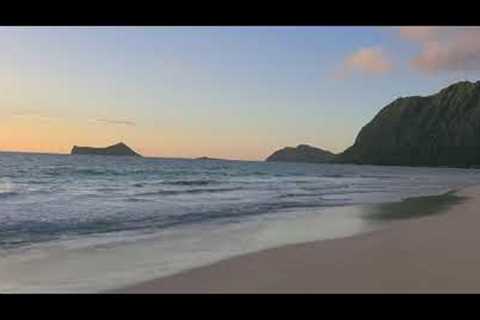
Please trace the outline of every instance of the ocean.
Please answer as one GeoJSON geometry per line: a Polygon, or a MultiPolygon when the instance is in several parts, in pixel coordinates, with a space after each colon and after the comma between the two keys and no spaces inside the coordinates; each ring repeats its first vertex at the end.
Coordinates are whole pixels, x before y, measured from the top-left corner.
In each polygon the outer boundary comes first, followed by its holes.
{"type": "Polygon", "coordinates": [[[377,204],[395,202],[412,197],[440,195],[452,190],[480,183],[480,170],[468,169],[407,167],[210,160],[190,160],[71,155],[49,155],[14,153],[0,153],[0,292],[97,292],[163,276],[237,255],[288,244],[349,236],[380,227],[365,218],[365,208],[377,204]]]}

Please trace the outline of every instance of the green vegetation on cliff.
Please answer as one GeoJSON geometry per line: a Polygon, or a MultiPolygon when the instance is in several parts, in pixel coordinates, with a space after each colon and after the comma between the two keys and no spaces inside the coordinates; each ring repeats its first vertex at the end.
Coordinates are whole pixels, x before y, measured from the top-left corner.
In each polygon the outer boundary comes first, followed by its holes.
{"type": "Polygon", "coordinates": [[[433,95],[424,97],[417,96],[398,99],[385,107],[375,116],[373,120],[362,128],[352,146],[339,155],[337,161],[348,163],[388,165],[427,166],[446,166],[467,167],[480,164],[480,81],[475,83],[464,81],[452,85],[433,95]]]}
{"type": "Polygon", "coordinates": [[[277,151],[267,158],[268,161],[321,162],[328,162],[385,165],[467,167],[480,166],[480,81],[475,83],[464,81],[449,86],[430,96],[416,96],[400,98],[385,107],[366,125],[361,129],[353,145],[340,154],[336,155],[324,150],[300,144],[297,148],[288,147],[277,151]]]}

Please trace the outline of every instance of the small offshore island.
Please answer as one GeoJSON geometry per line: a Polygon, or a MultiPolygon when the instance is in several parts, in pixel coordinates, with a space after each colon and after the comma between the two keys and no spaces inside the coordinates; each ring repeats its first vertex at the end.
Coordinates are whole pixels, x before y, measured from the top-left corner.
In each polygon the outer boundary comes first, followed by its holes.
{"type": "Polygon", "coordinates": [[[82,155],[97,155],[120,156],[130,156],[143,157],[134,151],[124,143],[121,142],[114,145],[109,146],[104,148],[90,147],[74,146],[71,151],[72,156],[73,155],[77,154],[82,155]]]}
{"type": "Polygon", "coordinates": [[[228,161],[227,159],[215,158],[204,156],[196,158],[192,159],[194,160],[213,160],[228,161]]]}
{"type": "Polygon", "coordinates": [[[325,163],[334,161],[335,154],[321,149],[304,144],[301,144],[296,147],[286,147],[282,149],[276,151],[265,160],[268,162],[276,161],[291,162],[306,162],[325,163]]]}

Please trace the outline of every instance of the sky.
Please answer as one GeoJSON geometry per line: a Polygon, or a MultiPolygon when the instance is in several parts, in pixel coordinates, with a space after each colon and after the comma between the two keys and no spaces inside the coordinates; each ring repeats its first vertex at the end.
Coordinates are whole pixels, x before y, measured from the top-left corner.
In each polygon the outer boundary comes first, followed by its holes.
{"type": "Polygon", "coordinates": [[[97,27],[2,27],[0,35],[0,150],[58,153],[69,153],[73,145],[106,146],[122,141],[145,156],[164,157],[212,157],[247,160],[262,160],[279,147],[308,144],[339,153],[352,144],[358,132],[380,109],[400,96],[433,94],[449,84],[463,80],[480,81],[480,28],[426,27],[97,27]]]}

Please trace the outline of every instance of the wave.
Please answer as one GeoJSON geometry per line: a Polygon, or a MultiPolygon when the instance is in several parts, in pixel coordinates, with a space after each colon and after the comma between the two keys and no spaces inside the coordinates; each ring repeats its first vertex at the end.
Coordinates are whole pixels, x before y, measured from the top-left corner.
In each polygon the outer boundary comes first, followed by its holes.
{"type": "Polygon", "coordinates": [[[68,157],[53,158],[32,156],[35,162],[13,158],[7,166],[0,166],[0,249],[6,244],[43,242],[52,239],[93,234],[103,235],[110,232],[134,230],[145,233],[177,225],[203,223],[221,224],[241,221],[256,216],[306,208],[312,208],[384,201],[414,193],[424,194],[444,185],[456,185],[480,180],[480,174],[473,177],[469,171],[461,174],[456,171],[433,171],[429,169],[386,169],[374,167],[313,166],[298,164],[287,166],[262,163],[226,162],[224,166],[212,165],[208,162],[151,160],[145,159],[139,162],[118,161],[114,158],[86,158],[81,161],[68,157]],[[25,197],[25,202],[9,204],[25,197]]]}
{"type": "Polygon", "coordinates": [[[347,175],[341,174],[323,174],[325,175],[321,175],[321,177],[336,178],[347,177],[347,175]]]}
{"type": "Polygon", "coordinates": [[[48,176],[56,176],[54,177],[66,175],[73,176],[89,176],[112,175],[120,175],[124,173],[116,170],[106,169],[77,169],[58,167],[60,168],[49,168],[43,171],[44,174],[48,176]]]}
{"type": "Polygon", "coordinates": [[[315,197],[319,196],[319,194],[303,193],[284,193],[286,194],[281,194],[275,197],[280,199],[285,198],[296,198],[311,197],[315,197]]]}
{"type": "Polygon", "coordinates": [[[74,174],[92,176],[104,175],[111,176],[125,175],[125,173],[121,171],[108,169],[78,169],[73,172],[74,174]]]}
{"type": "Polygon", "coordinates": [[[390,175],[375,175],[361,174],[357,176],[361,178],[366,178],[383,179],[389,179],[393,178],[398,179],[407,179],[410,177],[405,177],[390,175]]]}
{"type": "MultiPolygon", "coordinates": [[[[27,220],[4,224],[0,224],[0,247],[7,248],[18,247],[40,242],[53,241],[59,239],[93,234],[102,235],[115,232],[132,231],[140,231],[144,234],[180,225],[187,225],[203,223],[216,223],[221,224],[237,222],[245,217],[269,214],[279,210],[299,208],[309,208],[331,206],[326,202],[320,199],[309,201],[273,201],[252,204],[248,203],[225,206],[218,208],[203,210],[194,209],[188,212],[173,214],[165,214],[160,210],[155,210],[138,215],[134,214],[122,215],[112,215],[85,220],[67,219],[52,221],[27,220]]],[[[137,202],[145,200],[131,197],[127,201],[137,202]]]]}
{"type": "Polygon", "coordinates": [[[248,204],[230,207],[225,207],[221,209],[204,211],[196,211],[174,215],[169,215],[161,217],[151,217],[148,219],[143,220],[143,222],[152,227],[159,228],[166,228],[178,225],[183,225],[199,223],[208,223],[214,221],[221,224],[239,221],[238,219],[250,216],[256,216],[270,214],[282,210],[289,209],[312,208],[328,207],[332,206],[324,201],[312,201],[308,202],[286,201],[282,202],[276,201],[275,201],[258,204],[248,204]]]}
{"type": "Polygon", "coordinates": [[[52,183],[50,181],[40,180],[28,180],[26,183],[30,185],[47,185],[52,183]]]}
{"type": "Polygon", "coordinates": [[[244,188],[237,187],[233,187],[231,188],[206,188],[198,189],[176,190],[161,190],[150,192],[146,192],[137,194],[134,196],[146,196],[167,195],[192,194],[208,193],[227,192],[241,190],[244,188]]]}
{"type": "Polygon", "coordinates": [[[73,176],[115,176],[138,175],[152,175],[165,173],[164,171],[158,170],[119,170],[108,168],[81,168],[61,167],[56,168],[48,168],[43,170],[42,173],[48,176],[66,176],[64,175],[73,176]]]}
{"type": "Polygon", "coordinates": [[[314,191],[307,193],[294,192],[284,193],[276,196],[276,198],[282,199],[287,198],[321,198],[325,196],[334,196],[362,194],[384,193],[388,193],[392,191],[381,188],[373,186],[370,188],[354,189],[354,188],[346,190],[345,191],[346,186],[323,187],[305,188],[301,188],[302,190],[309,191],[314,191]],[[315,191],[321,191],[319,192],[313,192],[315,191]]]}
{"type": "Polygon", "coordinates": [[[305,187],[301,187],[300,189],[308,191],[315,191],[328,190],[332,190],[348,188],[351,186],[348,184],[338,184],[336,185],[325,185],[317,186],[305,187]]]}
{"type": "Polygon", "coordinates": [[[164,184],[171,185],[194,186],[201,186],[205,185],[218,184],[219,182],[215,180],[176,180],[178,181],[164,182],[164,184]]]}
{"type": "Polygon", "coordinates": [[[138,202],[153,201],[151,200],[141,199],[133,197],[128,197],[130,198],[126,198],[125,201],[130,202],[138,202]]]}
{"type": "Polygon", "coordinates": [[[0,199],[3,199],[19,195],[21,193],[10,191],[6,191],[8,192],[0,192],[0,199]]]}
{"type": "Polygon", "coordinates": [[[116,187],[103,187],[95,189],[95,191],[100,192],[115,192],[120,190],[122,190],[116,187]]]}

